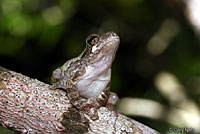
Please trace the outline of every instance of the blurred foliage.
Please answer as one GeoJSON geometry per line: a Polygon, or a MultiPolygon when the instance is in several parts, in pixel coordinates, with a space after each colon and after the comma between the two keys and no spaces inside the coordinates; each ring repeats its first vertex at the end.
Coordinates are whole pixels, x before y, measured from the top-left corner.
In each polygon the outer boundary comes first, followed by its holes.
{"type": "MultiPolygon", "coordinates": [[[[190,98],[200,106],[200,52],[200,41],[195,35],[191,27],[186,20],[181,9],[167,1],[153,0],[98,0],[94,1],[68,0],[59,0],[55,1],[47,0],[0,0],[0,54],[1,66],[40,80],[46,82],[50,83],[51,72],[57,67],[69,59],[78,55],[85,48],[85,38],[92,33],[103,33],[109,31],[114,31],[118,33],[121,39],[121,43],[113,66],[112,75],[112,83],[111,90],[117,92],[120,97],[129,97],[146,98],[154,100],[166,105],[169,105],[166,99],[159,93],[154,84],[155,77],[159,72],[166,71],[175,75],[180,82],[185,87],[185,91],[190,98]]],[[[172,124],[162,121],[145,119],[137,117],[138,120],[159,131],[165,133],[172,124]]],[[[0,133],[5,133],[0,128],[0,133]]]]}

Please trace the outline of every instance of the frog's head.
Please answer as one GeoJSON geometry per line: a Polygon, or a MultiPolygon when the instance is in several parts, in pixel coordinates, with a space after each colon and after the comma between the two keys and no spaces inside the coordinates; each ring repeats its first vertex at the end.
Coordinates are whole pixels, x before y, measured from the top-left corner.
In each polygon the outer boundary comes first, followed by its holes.
{"type": "Polygon", "coordinates": [[[98,97],[106,88],[110,82],[111,74],[111,66],[113,61],[115,57],[116,52],[119,45],[120,40],[118,35],[116,33],[112,32],[108,32],[101,36],[100,36],[96,34],[89,35],[86,41],[87,46],[82,56],[82,62],[85,63],[84,73],[78,78],[77,83],[78,90],[81,96],[88,98],[94,97],[98,97]]]}
{"type": "Polygon", "coordinates": [[[116,52],[118,48],[120,40],[119,37],[116,33],[112,32],[108,32],[101,36],[100,36],[96,34],[92,34],[87,37],[86,42],[87,46],[86,50],[86,54],[89,58],[90,59],[90,63],[93,63],[102,62],[104,65],[105,63],[111,65],[113,60],[114,60],[116,52]]]}

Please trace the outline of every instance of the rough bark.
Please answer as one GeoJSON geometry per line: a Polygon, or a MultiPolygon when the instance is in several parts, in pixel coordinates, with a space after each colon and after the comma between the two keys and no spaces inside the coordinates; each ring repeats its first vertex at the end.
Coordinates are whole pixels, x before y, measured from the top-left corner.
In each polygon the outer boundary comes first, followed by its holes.
{"type": "Polygon", "coordinates": [[[85,117],[89,119],[89,121],[82,124],[80,116],[79,111],[72,107],[72,105],[70,104],[65,92],[61,90],[50,90],[51,85],[46,84],[35,79],[30,78],[21,74],[8,70],[0,66],[0,123],[5,127],[23,133],[33,134],[38,133],[51,133],[62,134],[66,133],[73,134],[79,134],[83,133],[92,134],[118,134],[122,133],[139,134],[152,134],[159,133],[154,130],[140,123],[121,114],[111,110],[105,107],[101,107],[98,111],[99,120],[94,121],[90,120],[87,116],[85,117]]]}

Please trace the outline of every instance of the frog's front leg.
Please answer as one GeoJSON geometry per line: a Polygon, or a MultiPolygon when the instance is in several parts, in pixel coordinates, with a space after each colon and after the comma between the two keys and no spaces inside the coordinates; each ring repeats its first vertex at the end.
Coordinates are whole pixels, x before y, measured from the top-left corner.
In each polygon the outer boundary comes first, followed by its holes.
{"type": "Polygon", "coordinates": [[[112,92],[110,92],[110,86],[108,86],[97,99],[97,100],[101,107],[102,106],[109,106],[107,105],[112,106],[113,106],[117,104],[119,100],[118,95],[116,93],[112,92]]]}
{"type": "Polygon", "coordinates": [[[81,113],[88,115],[92,120],[94,120],[98,119],[98,117],[97,110],[102,106],[106,106],[108,103],[109,107],[115,105],[117,103],[118,99],[117,95],[114,93],[110,93],[109,91],[109,87],[107,87],[105,91],[103,91],[101,95],[98,96],[98,98],[91,98],[87,99],[80,96],[78,90],[77,91],[75,87],[74,88],[70,88],[66,89],[68,96],[69,99],[72,104],[73,105],[78,109],[79,109],[81,113]]]}

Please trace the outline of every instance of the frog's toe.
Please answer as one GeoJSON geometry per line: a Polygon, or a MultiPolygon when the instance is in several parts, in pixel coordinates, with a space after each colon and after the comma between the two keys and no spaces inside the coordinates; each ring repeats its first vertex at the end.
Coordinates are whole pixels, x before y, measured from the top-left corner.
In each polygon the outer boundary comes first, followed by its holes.
{"type": "Polygon", "coordinates": [[[99,117],[98,118],[98,113],[96,108],[90,108],[88,112],[86,113],[90,118],[90,119],[94,121],[98,119],[99,117]]]}

